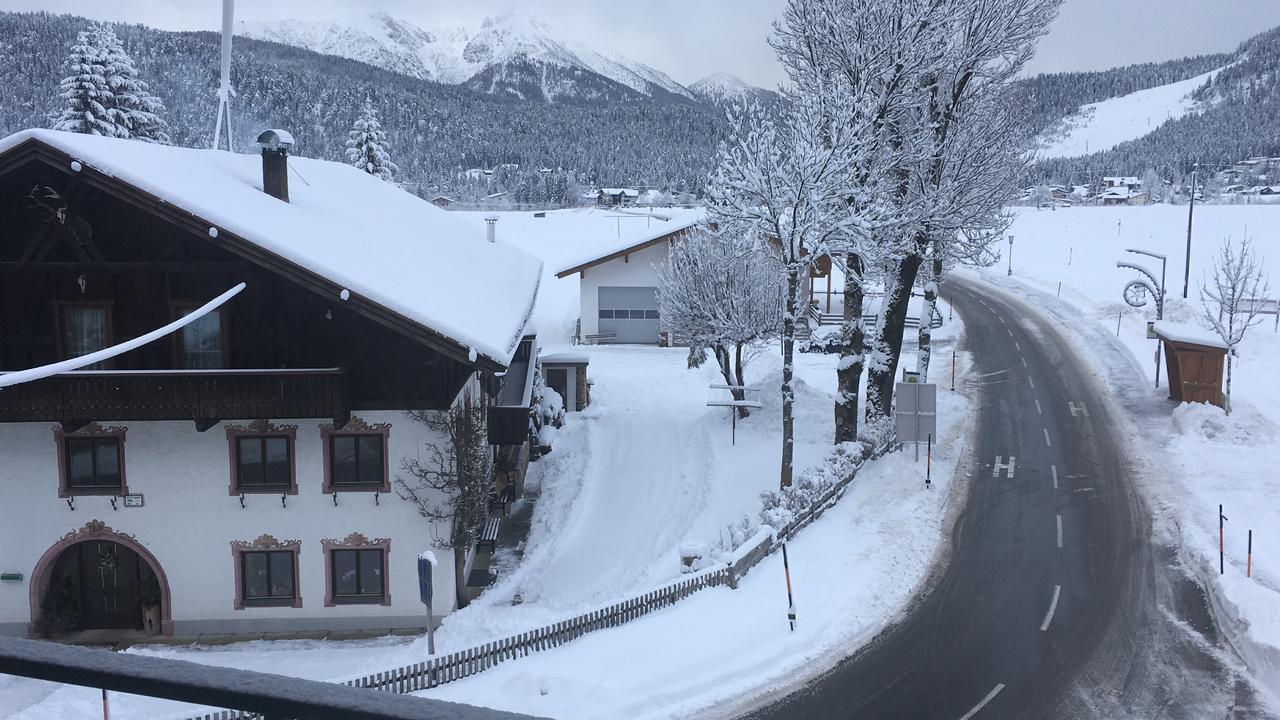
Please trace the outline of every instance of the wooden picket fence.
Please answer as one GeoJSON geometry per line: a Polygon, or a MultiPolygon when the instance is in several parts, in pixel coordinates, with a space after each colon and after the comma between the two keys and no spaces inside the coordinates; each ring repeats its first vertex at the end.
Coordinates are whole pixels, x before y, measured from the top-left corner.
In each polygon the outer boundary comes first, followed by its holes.
{"type": "MultiPolygon", "coordinates": [[[[667,607],[700,590],[729,584],[729,566],[721,565],[682,578],[649,592],[541,628],[437,657],[427,661],[346,680],[343,684],[354,687],[381,690],[403,694],[432,688],[482,672],[502,662],[560,646],[593,631],[616,627],[660,609],[667,607]]],[[[236,710],[224,710],[190,717],[185,720],[261,720],[261,714],[236,710]]]]}

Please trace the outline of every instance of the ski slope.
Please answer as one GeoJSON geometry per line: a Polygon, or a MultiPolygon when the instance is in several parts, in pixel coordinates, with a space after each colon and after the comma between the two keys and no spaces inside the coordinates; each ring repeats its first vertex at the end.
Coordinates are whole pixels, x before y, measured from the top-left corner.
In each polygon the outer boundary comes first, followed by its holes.
{"type": "Polygon", "coordinates": [[[1077,112],[1046,131],[1037,140],[1037,157],[1041,159],[1075,157],[1108,150],[1122,143],[1139,138],[1153,131],[1165,122],[1182,117],[1195,109],[1196,103],[1188,96],[1211,79],[1224,68],[1219,69],[1185,80],[1082,106],[1077,112]]]}

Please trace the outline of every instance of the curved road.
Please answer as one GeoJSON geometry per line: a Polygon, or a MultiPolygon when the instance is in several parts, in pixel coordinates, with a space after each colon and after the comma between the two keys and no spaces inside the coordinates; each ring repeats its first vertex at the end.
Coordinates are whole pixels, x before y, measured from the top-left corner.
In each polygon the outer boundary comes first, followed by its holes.
{"type": "Polygon", "coordinates": [[[971,281],[951,281],[945,294],[965,319],[966,342],[975,359],[967,385],[976,391],[977,427],[970,450],[968,504],[955,523],[948,567],[900,622],[823,676],[753,712],[749,718],[874,718],[952,720],[995,718],[1263,718],[1247,685],[1231,668],[1232,659],[1220,652],[1198,587],[1174,569],[1172,553],[1152,544],[1147,511],[1128,479],[1134,460],[1126,455],[1120,428],[1107,414],[1101,384],[1050,324],[1021,302],[971,281]]]}

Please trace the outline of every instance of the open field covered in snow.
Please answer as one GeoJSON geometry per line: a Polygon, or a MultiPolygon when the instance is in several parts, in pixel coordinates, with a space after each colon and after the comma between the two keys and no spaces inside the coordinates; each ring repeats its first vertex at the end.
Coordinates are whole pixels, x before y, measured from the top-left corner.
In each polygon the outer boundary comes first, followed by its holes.
{"type": "Polygon", "coordinates": [[[1155,341],[1146,339],[1146,321],[1155,318],[1154,307],[1136,310],[1123,303],[1121,288],[1137,274],[1114,266],[1118,260],[1140,264],[1160,274],[1159,261],[1125,252],[1129,247],[1167,254],[1168,319],[1192,323],[1201,305],[1199,291],[1223,238],[1248,236],[1267,261],[1274,298],[1280,291],[1280,207],[1209,206],[1196,207],[1188,300],[1181,300],[1185,262],[1187,208],[1161,205],[1137,208],[1081,208],[1052,211],[1020,210],[1011,232],[1015,237],[1012,279],[1005,277],[1007,258],[982,275],[992,282],[1015,289],[1068,325],[1111,388],[1119,408],[1129,407],[1141,436],[1133,439],[1156,469],[1145,489],[1157,518],[1157,532],[1167,533],[1182,550],[1182,562],[1209,588],[1224,630],[1272,693],[1280,692],[1280,506],[1270,500],[1280,496],[1280,383],[1280,339],[1270,315],[1247,335],[1236,361],[1231,416],[1212,406],[1175,406],[1169,400],[1164,366],[1156,389],[1155,341]],[[1217,505],[1222,503],[1226,517],[1226,573],[1218,575],[1217,505]],[[1246,578],[1247,530],[1254,529],[1253,578],[1246,578]],[[1142,387],[1135,376],[1149,384],[1141,397],[1124,388],[1142,387]]]}

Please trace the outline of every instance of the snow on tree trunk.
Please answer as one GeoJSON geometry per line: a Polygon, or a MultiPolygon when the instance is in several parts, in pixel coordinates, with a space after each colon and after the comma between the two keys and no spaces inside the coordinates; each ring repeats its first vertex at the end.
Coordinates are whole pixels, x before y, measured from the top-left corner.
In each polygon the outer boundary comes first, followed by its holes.
{"type": "Polygon", "coordinates": [[[789,263],[787,270],[787,280],[788,292],[783,324],[782,346],[783,352],[782,384],[781,388],[782,402],[782,455],[780,481],[780,488],[787,488],[792,484],[793,466],[794,432],[793,409],[794,398],[793,379],[794,370],[793,365],[796,324],[795,320],[798,307],[797,295],[800,287],[800,269],[797,263],[789,263]]]}
{"type": "Polygon", "coordinates": [[[938,310],[938,286],[942,273],[942,262],[935,245],[930,265],[929,276],[924,288],[924,305],[918,332],[917,372],[920,376],[920,382],[927,383],[932,352],[931,336],[934,323],[941,320],[941,316],[938,310]]]}
{"type": "Polygon", "coordinates": [[[874,414],[880,422],[892,418],[892,403],[899,358],[904,336],[905,322],[912,290],[923,258],[917,254],[913,254],[900,261],[888,278],[883,308],[877,327],[874,345],[877,351],[876,361],[868,365],[868,419],[874,414]]]}
{"type": "Polygon", "coordinates": [[[863,319],[865,294],[862,259],[857,253],[847,253],[843,300],[843,316],[841,330],[840,359],[837,368],[837,396],[834,407],[835,417],[835,444],[857,441],[860,415],[859,388],[865,365],[865,324],[863,319]]]}

